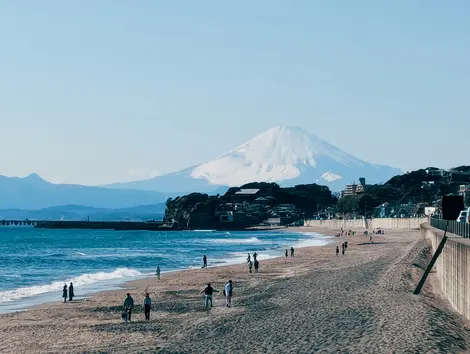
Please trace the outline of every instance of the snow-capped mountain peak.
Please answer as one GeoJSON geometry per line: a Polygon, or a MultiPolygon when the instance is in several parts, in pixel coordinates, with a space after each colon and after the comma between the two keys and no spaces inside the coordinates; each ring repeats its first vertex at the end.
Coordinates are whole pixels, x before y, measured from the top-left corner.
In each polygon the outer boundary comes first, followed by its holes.
{"type": "MultiPolygon", "coordinates": [[[[362,166],[363,162],[349,155],[312,134],[298,127],[280,126],[272,128],[216,159],[196,167],[191,173],[191,177],[207,179],[212,184],[235,186],[254,181],[281,181],[293,179],[299,177],[304,169],[317,167],[319,160],[328,159],[345,166],[362,166]]],[[[325,175],[323,179],[328,182],[341,178],[341,176],[330,171],[324,171],[319,175],[325,175]]]]}
{"type": "Polygon", "coordinates": [[[334,191],[343,189],[345,185],[364,176],[368,182],[373,183],[384,182],[393,176],[402,173],[399,169],[375,165],[356,158],[337,148],[316,136],[298,127],[279,126],[274,127],[255,137],[247,142],[209,162],[172,173],[146,180],[110,185],[114,188],[133,188],[156,191],[189,193],[194,192],[219,193],[228,186],[239,186],[251,182],[276,182],[284,186],[315,183],[326,185],[334,191]]]}

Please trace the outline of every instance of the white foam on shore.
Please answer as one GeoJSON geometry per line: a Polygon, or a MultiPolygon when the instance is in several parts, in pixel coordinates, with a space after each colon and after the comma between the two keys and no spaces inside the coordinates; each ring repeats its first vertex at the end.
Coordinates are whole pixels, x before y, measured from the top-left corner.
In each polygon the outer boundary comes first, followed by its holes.
{"type": "Polygon", "coordinates": [[[204,242],[220,244],[263,244],[264,242],[258,238],[256,237],[252,237],[245,239],[237,238],[233,238],[221,239],[223,238],[215,239],[206,239],[202,241],[204,242]]]}
{"type": "Polygon", "coordinates": [[[316,238],[311,238],[313,239],[309,239],[300,241],[297,243],[295,248],[300,248],[316,246],[323,246],[328,244],[329,242],[329,241],[316,238]]]}
{"type": "MultiPolygon", "coordinates": [[[[93,292],[116,288],[117,284],[121,284],[130,280],[154,275],[153,270],[150,274],[148,271],[142,273],[134,269],[124,268],[119,268],[111,272],[100,272],[83,274],[77,277],[63,281],[57,281],[49,284],[33,286],[0,292],[0,313],[3,307],[7,312],[14,310],[21,310],[32,305],[54,300],[61,291],[65,283],[73,282],[76,287],[82,287],[82,294],[86,295],[93,292]]],[[[322,246],[330,243],[329,238],[335,238],[314,232],[293,232],[290,234],[300,234],[311,237],[296,240],[292,240],[294,248],[298,248],[316,246],[322,246]]],[[[253,236],[249,238],[205,238],[198,241],[205,243],[258,245],[267,243],[253,235],[259,235],[266,236],[266,233],[258,233],[249,233],[253,236]]],[[[246,263],[247,252],[232,252],[221,258],[209,259],[209,267],[214,267],[246,263]]],[[[281,246],[281,248],[262,251],[257,252],[259,261],[283,256],[285,249],[281,246]]],[[[182,269],[170,269],[162,272],[162,274],[191,269],[200,269],[201,265],[192,265],[182,269]]],[[[112,255],[83,255],[76,252],[77,256],[85,258],[106,257],[116,257],[116,254],[112,255]]],[[[195,230],[201,232],[213,232],[216,230],[195,230]]],[[[122,249],[128,251],[126,255],[135,250],[122,249]]],[[[286,234],[286,240],[288,240],[289,234],[286,234]]],[[[231,233],[226,233],[227,237],[231,233]]]]}
{"type": "Polygon", "coordinates": [[[64,284],[69,284],[71,281],[76,287],[88,285],[102,281],[130,277],[142,276],[142,273],[136,270],[127,268],[119,268],[111,272],[106,272],[88,273],[80,275],[80,276],[62,281],[58,281],[48,284],[14,289],[0,292],[0,303],[3,303],[21,299],[44,294],[59,291],[62,289],[64,284]]]}

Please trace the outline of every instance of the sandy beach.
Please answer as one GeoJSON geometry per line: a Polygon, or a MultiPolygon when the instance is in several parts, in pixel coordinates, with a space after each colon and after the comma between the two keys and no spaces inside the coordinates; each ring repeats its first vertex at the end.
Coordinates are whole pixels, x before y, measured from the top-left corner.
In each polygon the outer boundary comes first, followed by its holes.
{"type": "MultiPolygon", "coordinates": [[[[457,353],[468,352],[470,345],[470,333],[463,329],[465,322],[440,295],[439,286],[432,274],[420,296],[414,296],[412,292],[430,256],[430,246],[422,239],[419,231],[389,231],[383,236],[375,236],[373,244],[369,243],[369,238],[361,235],[335,238],[335,242],[349,241],[345,256],[335,256],[335,245],[297,249],[294,257],[272,259],[261,262],[259,274],[249,274],[246,264],[193,270],[163,274],[161,281],[152,277],[127,284],[129,290],[110,291],[96,294],[81,302],[46,304],[24,312],[0,315],[0,353],[81,353],[85,352],[138,353],[309,353],[315,352],[352,353],[457,353]],[[136,303],[131,324],[121,321],[122,304],[127,291],[131,293],[136,303]],[[208,281],[220,292],[214,295],[214,308],[204,310],[203,297],[199,293],[208,281]],[[233,308],[227,308],[221,291],[229,278],[234,282],[233,308]],[[149,292],[154,303],[150,322],[145,322],[142,303],[145,292],[149,292]]],[[[316,231],[334,235],[338,231],[304,228],[308,232],[316,231]]]]}

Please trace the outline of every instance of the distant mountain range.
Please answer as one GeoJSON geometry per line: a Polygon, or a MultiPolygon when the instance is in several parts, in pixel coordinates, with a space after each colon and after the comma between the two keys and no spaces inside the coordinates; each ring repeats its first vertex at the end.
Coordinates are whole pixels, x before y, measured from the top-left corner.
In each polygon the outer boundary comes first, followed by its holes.
{"type": "Polygon", "coordinates": [[[111,208],[111,209],[132,207],[140,205],[150,205],[165,201],[171,194],[148,191],[127,189],[114,189],[66,184],[53,184],[46,181],[36,174],[32,174],[24,178],[0,176],[0,209],[11,209],[34,210],[63,205],[79,205],[97,208],[111,208]]]}
{"type": "Polygon", "coordinates": [[[276,182],[285,187],[294,185],[315,183],[328,186],[333,192],[343,189],[344,185],[357,181],[361,177],[365,177],[368,184],[385,182],[394,176],[403,173],[398,169],[387,166],[375,165],[352,156],[304,130],[296,127],[274,127],[225,154],[209,162],[146,180],[95,187],[69,184],[55,184],[45,181],[35,173],[23,178],[0,176],[0,209],[34,210],[63,205],[80,205],[95,208],[115,209],[154,204],[164,202],[168,198],[195,192],[211,194],[224,194],[229,187],[242,185],[251,182],[276,182]]]}
{"type": "Polygon", "coordinates": [[[345,185],[357,181],[361,177],[365,177],[368,183],[376,183],[385,182],[394,176],[403,173],[400,169],[387,166],[377,165],[361,160],[333,146],[315,135],[297,127],[274,127],[214,160],[176,172],[155,177],[151,179],[126,183],[117,183],[106,186],[112,188],[132,188],[150,191],[190,193],[194,191],[214,194],[218,193],[222,194],[227,190],[227,186],[238,186],[251,182],[276,182],[283,186],[314,183],[326,185],[334,192],[343,189],[345,185]]]}
{"type": "Polygon", "coordinates": [[[69,205],[59,206],[35,210],[6,209],[0,210],[0,220],[86,220],[86,219],[104,221],[110,220],[114,221],[123,220],[141,221],[154,220],[162,220],[165,212],[165,203],[151,205],[144,205],[135,207],[118,209],[108,209],[88,207],[77,205],[69,205]]]}

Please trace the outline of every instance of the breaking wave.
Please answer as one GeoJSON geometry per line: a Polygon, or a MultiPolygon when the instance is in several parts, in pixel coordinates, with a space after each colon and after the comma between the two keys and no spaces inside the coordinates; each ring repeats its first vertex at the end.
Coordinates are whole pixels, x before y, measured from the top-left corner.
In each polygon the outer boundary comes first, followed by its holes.
{"type": "Polygon", "coordinates": [[[102,281],[127,277],[134,277],[142,275],[142,273],[136,270],[127,268],[118,268],[112,272],[108,272],[86,273],[74,278],[63,281],[58,281],[48,284],[14,289],[0,292],[0,303],[6,302],[53,292],[60,291],[63,287],[63,285],[73,282],[74,286],[84,286],[102,281]]]}
{"type": "Polygon", "coordinates": [[[256,237],[249,237],[251,238],[244,239],[236,238],[216,239],[206,239],[205,241],[210,243],[225,244],[262,244],[265,242],[256,237]]]}

